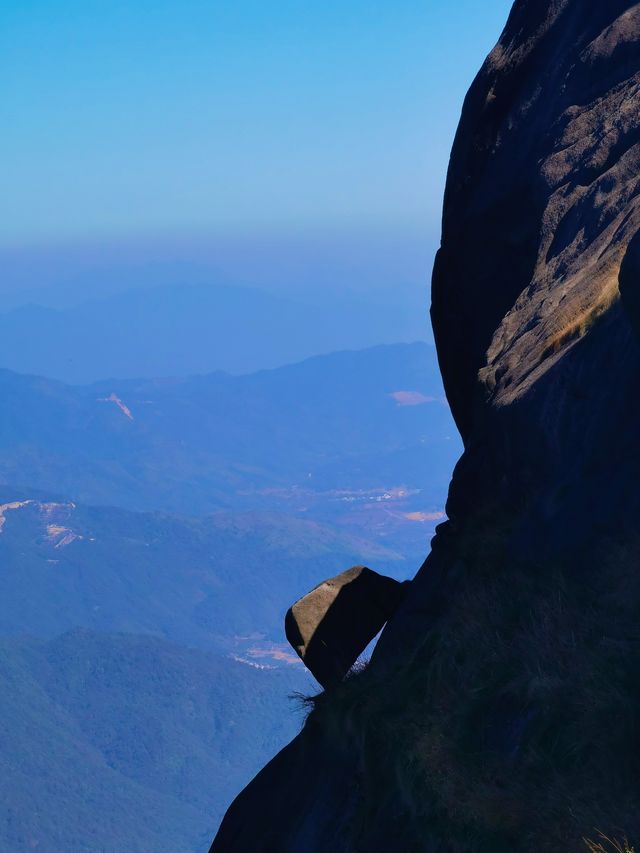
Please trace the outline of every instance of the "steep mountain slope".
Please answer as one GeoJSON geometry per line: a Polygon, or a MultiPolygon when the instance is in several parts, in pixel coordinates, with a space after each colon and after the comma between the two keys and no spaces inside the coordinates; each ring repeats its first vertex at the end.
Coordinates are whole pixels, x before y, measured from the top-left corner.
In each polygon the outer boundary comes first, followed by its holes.
{"type": "Polygon", "coordinates": [[[196,853],[205,847],[227,801],[255,771],[263,760],[296,732],[300,720],[289,694],[306,686],[301,671],[258,669],[221,657],[175,646],[155,638],[73,631],[48,642],[13,639],[0,639],[0,791],[3,819],[0,823],[0,850],[15,853],[37,850],[46,853],[148,853],[196,853]]]}
{"type": "Polygon", "coordinates": [[[450,521],[440,528],[431,552],[395,618],[386,627],[368,670],[319,698],[302,735],[266,768],[232,806],[213,845],[212,853],[311,853],[334,850],[350,853],[477,851],[496,853],[578,853],[596,826],[608,834],[640,839],[640,788],[637,769],[640,651],[637,632],[640,580],[637,569],[640,465],[640,342],[638,338],[638,233],[640,229],[640,4],[626,0],[590,4],[580,0],[517,0],[501,38],[469,91],[453,151],[445,200],[442,246],[434,271],[432,316],[445,385],[466,449],[453,477],[448,506],[450,521]]]}

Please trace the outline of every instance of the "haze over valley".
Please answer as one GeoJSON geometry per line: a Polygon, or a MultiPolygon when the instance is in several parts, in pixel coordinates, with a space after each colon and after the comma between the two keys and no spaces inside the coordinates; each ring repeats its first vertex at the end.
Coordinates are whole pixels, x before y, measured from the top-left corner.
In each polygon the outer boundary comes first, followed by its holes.
{"type": "MultiPolygon", "coordinates": [[[[0,226],[0,852],[20,853],[205,853],[231,801],[300,730],[324,681],[311,676],[286,638],[284,620],[289,607],[327,579],[363,564],[385,575],[384,622],[423,563],[436,528],[445,520],[449,482],[463,448],[446,399],[429,319],[431,271],[440,242],[443,188],[464,93],[504,23],[511,0],[460,0],[454,14],[444,2],[267,3],[250,0],[27,4],[8,1],[0,10],[4,91],[3,192],[0,226]]],[[[359,652],[383,624],[379,619],[342,672],[354,677],[359,652]]],[[[358,588],[375,574],[357,570],[358,588]]]]}
{"type": "MultiPolygon", "coordinates": [[[[230,800],[301,725],[302,710],[292,693],[312,694],[317,688],[283,637],[286,607],[322,579],[361,562],[402,580],[415,574],[436,524],[443,518],[447,482],[460,449],[439,378],[434,349],[429,343],[398,343],[319,355],[272,369],[236,375],[214,368],[229,365],[218,337],[258,360],[273,345],[276,322],[260,344],[261,311],[283,303],[263,293],[215,289],[197,294],[170,292],[164,304],[153,290],[85,304],[65,329],[49,321],[67,313],[30,306],[5,315],[5,351],[25,352],[40,375],[0,369],[0,561],[0,624],[4,662],[0,722],[12,738],[3,760],[3,776],[12,789],[12,817],[0,832],[0,847],[77,853],[87,822],[94,827],[94,849],[192,851],[205,847],[230,800]],[[172,362],[185,373],[171,377],[117,378],[119,357],[142,374],[171,353],[160,344],[170,327],[177,299],[183,321],[174,328],[184,359],[172,362]],[[88,384],[72,384],[42,375],[66,372],[49,354],[63,353],[62,341],[85,356],[65,373],[76,380],[84,370],[88,384]],[[138,322],[153,345],[136,360],[131,347],[138,322]],[[115,322],[139,298],[137,322],[115,322]],[[39,742],[53,742],[44,773],[39,742]],[[113,377],[95,381],[99,368],[99,355],[113,377]],[[203,334],[191,349],[187,341],[199,325],[203,334]],[[19,337],[39,343],[19,351],[19,337]],[[110,339],[102,325],[108,315],[113,320],[110,339]],[[187,372],[199,358],[200,375],[187,372]],[[140,726],[149,733],[141,745],[140,726]]],[[[299,338],[308,353],[323,347],[306,333],[299,338]]],[[[285,357],[271,348],[273,363],[285,357]]],[[[295,310],[287,322],[302,323],[295,310]]]]}
{"type": "Polygon", "coordinates": [[[427,333],[425,289],[406,286],[400,289],[382,288],[372,297],[351,289],[341,293],[297,291],[281,294],[254,287],[168,284],[163,287],[135,287],[61,306],[26,302],[0,313],[0,364],[6,368],[74,383],[87,383],[107,378],[136,378],[181,377],[221,370],[237,374],[277,367],[323,353],[346,349],[360,349],[380,344],[424,340],[427,333]]]}

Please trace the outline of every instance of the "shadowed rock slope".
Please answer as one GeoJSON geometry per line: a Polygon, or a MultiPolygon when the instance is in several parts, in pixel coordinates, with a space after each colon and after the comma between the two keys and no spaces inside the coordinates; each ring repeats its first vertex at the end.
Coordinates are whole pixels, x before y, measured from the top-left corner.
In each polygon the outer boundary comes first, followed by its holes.
{"type": "Polygon", "coordinates": [[[517,0],[502,35],[467,96],[451,160],[444,209],[442,246],[434,269],[432,317],[446,390],[466,448],[450,487],[448,515],[401,608],[384,631],[368,669],[317,698],[302,734],[257,777],[230,809],[211,850],[215,853],[289,853],[414,851],[420,853],[581,851],[596,829],[640,843],[640,634],[637,623],[640,600],[640,452],[640,247],[640,84],[640,4],[624,0],[517,0]]]}

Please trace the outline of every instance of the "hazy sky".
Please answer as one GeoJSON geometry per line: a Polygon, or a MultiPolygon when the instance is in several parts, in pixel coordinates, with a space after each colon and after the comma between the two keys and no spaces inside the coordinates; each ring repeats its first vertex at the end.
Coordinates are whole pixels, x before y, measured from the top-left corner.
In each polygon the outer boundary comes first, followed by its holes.
{"type": "Polygon", "coordinates": [[[3,203],[0,214],[0,244],[6,248],[143,238],[262,235],[356,233],[362,241],[379,233],[437,235],[446,163],[463,96],[482,59],[498,37],[510,6],[509,0],[276,0],[5,0],[0,5],[0,70],[3,80],[2,119],[3,203]]]}

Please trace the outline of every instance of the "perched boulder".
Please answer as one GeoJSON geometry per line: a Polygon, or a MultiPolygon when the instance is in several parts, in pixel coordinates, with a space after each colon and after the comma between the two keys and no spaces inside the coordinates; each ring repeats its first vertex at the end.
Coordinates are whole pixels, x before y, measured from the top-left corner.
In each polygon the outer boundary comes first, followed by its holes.
{"type": "Polygon", "coordinates": [[[366,567],[356,566],[320,584],[296,602],[285,615],[285,630],[288,641],[320,684],[326,689],[340,682],[366,647],[396,611],[404,595],[407,584],[379,574],[366,567]]]}

